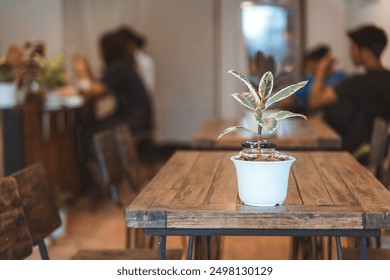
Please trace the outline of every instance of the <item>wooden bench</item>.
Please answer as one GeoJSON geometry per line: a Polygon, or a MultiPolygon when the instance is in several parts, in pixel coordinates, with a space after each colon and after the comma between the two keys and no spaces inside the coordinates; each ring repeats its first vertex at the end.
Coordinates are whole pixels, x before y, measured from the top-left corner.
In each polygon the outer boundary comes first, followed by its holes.
{"type": "MultiPolygon", "coordinates": [[[[72,260],[150,260],[157,259],[157,250],[145,249],[133,249],[131,250],[80,250],[76,255],[72,257],[72,260]]],[[[167,259],[173,260],[177,260],[181,259],[182,254],[181,250],[167,250],[167,259]]]]}
{"type": "MultiPolygon", "coordinates": [[[[368,259],[371,260],[390,260],[390,250],[388,249],[379,249],[369,248],[368,251],[368,259]]],[[[359,248],[343,248],[343,258],[346,260],[359,260],[360,258],[360,252],[359,248]]]]}

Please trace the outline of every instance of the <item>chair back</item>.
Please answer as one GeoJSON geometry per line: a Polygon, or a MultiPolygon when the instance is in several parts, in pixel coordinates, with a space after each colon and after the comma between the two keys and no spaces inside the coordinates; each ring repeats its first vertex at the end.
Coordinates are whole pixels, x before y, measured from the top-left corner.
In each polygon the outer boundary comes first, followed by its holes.
{"type": "Polygon", "coordinates": [[[388,130],[389,126],[388,122],[381,118],[376,118],[374,121],[373,131],[372,132],[370,144],[370,149],[368,157],[368,168],[380,181],[383,174],[383,166],[384,160],[386,156],[389,134],[388,130]]]}
{"type": "Polygon", "coordinates": [[[112,129],[107,129],[97,133],[93,136],[93,140],[95,152],[98,164],[103,176],[104,183],[106,186],[111,183],[117,185],[120,183],[124,176],[123,171],[121,167],[121,158],[117,148],[115,137],[112,129]]]}
{"type": "Polygon", "coordinates": [[[122,168],[134,179],[134,181],[139,183],[139,179],[138,168],[140,164],[136,147],[136,141],[132,133],[129,128],[127,124],[118,125],[114,130],[115,138],[120,156],[122,168]]]}
{"type": "Polygon", "coordinates": [[[381,179],[382,184],[386,187],[389,192],[390,190],[390,143],[389,143],[386,157],[384,161],[382,174],[381,179]]]}
{"type": "Polygon", "coordinates": [[[52,233],[55,229],[61,225],[58,207],[57,207],[54,194],[47,179],[46,173],[42,164],[38,162],[23,169],[11,175],[16,179],[23,207],[25,211],[27,222],[33,241],[33,245],[37,245],[52,233]]]}
{"type": "Polygon", "coordinates": [[[32,240],[27,224],[17,186],[15,179],[11,177],[0,178],[0,259],[4,260],[19,259],[23,259],[29,256],[32,252],[32,240]]]}

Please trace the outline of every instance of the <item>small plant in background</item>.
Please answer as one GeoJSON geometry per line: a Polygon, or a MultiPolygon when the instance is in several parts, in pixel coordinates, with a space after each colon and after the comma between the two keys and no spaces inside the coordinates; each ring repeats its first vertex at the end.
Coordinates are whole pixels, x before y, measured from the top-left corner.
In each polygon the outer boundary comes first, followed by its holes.
{"type": "Polygon", "coordinates": [[[6,63],[5,58],[2,58],[0,62],[0,82],[11,82],[15,81],[16,78],[15,75],[12,71],[10,66],[6,63]]]}
{"type": "Polygon", "coordinates": [[[302,82],[285,87],[276,93],[272,95],[273,83],[273,76],[271,72],[266,72],[262,77],[260,81],[258,91],[255,88],[247,78],[237,71],[231,70],[227,72],[243,81],[248,88],[250,92],[236,93],[232,94],[233,97],[244,106],[254,112],[253,116],[258,125],[258,131],[256,132],[250,130],[242,126],[238,126],[230,127],[221,132],[218,138],[218,140],[226,134],[236,131],[248,131],[254,134],[257,134],[258,138],[257,152],[258,158],[261,154],[261,150],[262,130],[265,129],[270,133],[274,132],[278,125],[278,121],[292,117],[300,117],[306,119],[305,115],[282,110],[268,115],[264,117],[264,113],[271,105],[288,97],[295,93],[298,90],[306,85],[307,81],[302,82]]]}
{"type": "Polygon", "coordinates": [[[39,69],[39,75],[38,82],[49,90],[55,89],[66,84],[66,75],[64,67],[64,57],[62,53],[60,53],[49,60],[44,59],[40,58],[38,59],[39,69]]]}

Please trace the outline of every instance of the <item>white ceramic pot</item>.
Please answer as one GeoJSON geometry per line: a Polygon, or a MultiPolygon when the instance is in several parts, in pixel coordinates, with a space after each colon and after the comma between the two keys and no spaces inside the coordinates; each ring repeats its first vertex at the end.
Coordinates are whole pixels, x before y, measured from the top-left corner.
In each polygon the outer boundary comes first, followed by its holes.
{"type": "Polygon", "coordinates": [[[17,105],[18,100],[16,92],[16,84],[14,83],[0,83],[0,108],[9,108],[13,107],[17,105]]]}
{"type": "Polygon", "coordinates": [[[45,101],[44,106],[45,110],[56,110],[60,109],[62,105],[62,102],[59,91],[53,90],[52,91],[48,91],[45,95],[45,101]]]}
{"type": "Polygon", "coordinates": [[[296,161],[294,157],[289,156],[289,160],[283,161],[268,162],[254,161],[248,161],[238,160],[239,154],[231,157],[236,169],[238,184],[239,197],[244,204],[254,206],[273,206],[283,204],[284,201],[287,195],[289,173],[293,162],[296,161]]]}

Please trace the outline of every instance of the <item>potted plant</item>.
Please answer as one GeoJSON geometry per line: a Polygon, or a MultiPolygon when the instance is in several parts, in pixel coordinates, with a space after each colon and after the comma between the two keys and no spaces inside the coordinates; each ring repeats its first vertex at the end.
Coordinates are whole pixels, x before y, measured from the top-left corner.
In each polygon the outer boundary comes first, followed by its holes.
{"type": "Polygon", "coordinates": [[[15,106],[17,103],[16,87],[15,76],[11,69],[11,67],[7,64],[5,60],[4,60],[0,62],[0,108],[9,108],[15,106]]]}
{"type": "Polygon", "coordinates": [[[269,142],[262,140],[262,131],[264,129],[271,133],[275,131],[280,120],[292,117],[301,117],[307,119],[304,115],[281,110],[264,116],[264,112],[273,104],[290,96],[298,90],[306,85],[306,81],[291,85],[282,89],[276,93],[272,95],[273,83],[273,76],[271,72],[266,72],[260,80],[258,92],[246,77],[234,70],[230,70],[229,73],[243,81],[248,88],[250,92],[236,93],[231,95],[244,106],[254,112],[253,118],[258,125],[258,131],[254,132],[242,126],[236,126],[227,128],[219,135],[218,139],[228,133],[243,130],[257,134],[257,141],[239,154],[231,157],[236,169],[238,182],[238,190],[241,201],[245,204],[255,206],[272,206],[284,203],[287,193],[289,172],[292,164],[295,160],[293,156],[278,155],[274,152],[263,152],[268,149],[269,142]]]}
{"type": "Polygon", "coordinates": [[[38,83],[44,88],[45,92],[45,105],[46,109],[57,109],[61,107],[62,103],[58,89],[66,84],[66,75],[64,67],[64,57],[62,53],[60,53],[55,56],[49,60],[41,58],[38,59],[39,69],[38,83]]]}

